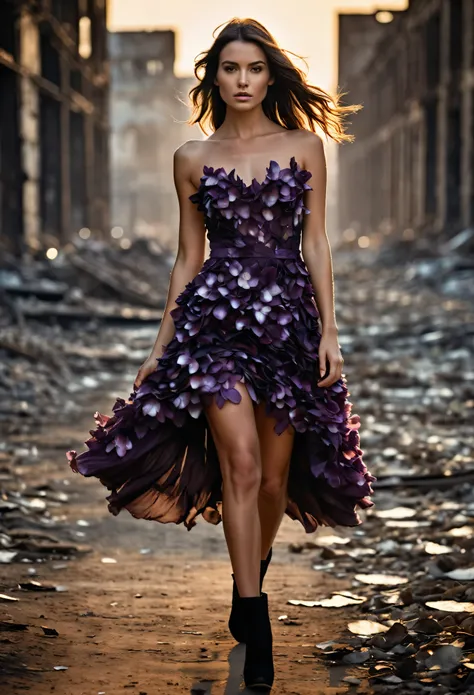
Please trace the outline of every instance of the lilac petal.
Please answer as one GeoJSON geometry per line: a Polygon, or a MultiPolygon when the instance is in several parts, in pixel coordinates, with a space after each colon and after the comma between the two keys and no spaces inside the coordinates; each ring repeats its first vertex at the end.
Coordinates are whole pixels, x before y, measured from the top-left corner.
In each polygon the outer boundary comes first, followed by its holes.
{"type": "Polygon", "coordinates": [[[280,174],[280,167],[278,163],[274,160],[271,160],[268,170],[267,176],[270,180],[275,181],[279,178],[280,174]]]}
{"type": "Polygon", "coordinates": [[[267,207],[271,207],[275,205],[279,198],[279,188],[274,184],[271,188],[263,192],[261,197],[263,201],[267,207]]]}
{"type": "Polygon", "coordinates": [[[241,224],[239,228],[240,233],[244,235],[256,236],[258,234],[259,230],[258,224],[251,218],[249,219],[244,219],[241,224]]]}
{"type": "Polygon", "coordinates": [[[201,405],[195,404],[197,405],[192,405],[188,407],[188,411],[191,416],[195,419],[198,419],[203,411],[203,407],[201,405]]]}
{"type": "Polygon", "coordinates": [[[228,195],[229,199],[230,202],[234,202],[238,198],[239,194],[239,190],[236,186],[232,186],[228,191],[228,195]]]}
{"type": "Polygon", "coordinates": [[[151,401],[148,401],[142,408],[143,415],[147,415],[151,417],[156,417],[156,416],[159,412],[161,407],[159,401],[155,400],[151,401]]]}
{"type": "Polygon", "coordinates": [[[264,330],[262,327],[258,326],[251,326],[251,330],[259,337],[263,336],[264,330]]]}
{"type": "Polygon", "coordinates": [[[197,372],[199,368],[199,363],[196,359],[192,359],[188,367],[188,370],[190,374],[193,374],[197,372]]]}
{"type": "Polygon", "coordinates": [[[197,288],[196,293],[200,296],[204,298],[209,298],[212,292],[212,291],[209,287],[205,286],[202,286],[197,288]]]}
{"type": "Polygon", "coordinates": [[[216,176],[211,175],[211,176],[206,177],[204,185],[208,187],[217,185],[219,181],[219,178],[216,176]]]}
{"type": "Polygon", "coordinates": [[[221,303],[217,305],[216,305],[212,312],[215,317],[220,320],[223,320],[226,316],[228,312],[228,305],[226,304],[221,303]]]}
{"type": "Polygon", "coordinates": [[[243,269],[241,264],[237,261],[234,261],[229,267],[229,271],[231,275],[236,276],[237,276],[241,273],[242,269],[243,269]]]}
{"type": "Polygon", "coordinates": [[[212,272],[210,272],[206,275],[205,280],[207,287],[211,287],[216,283],[217,279],[217,275],[212,272]]]}
{"type": "Polygon", "coordinates": [[[190,393],[188,392],[184,392],[172,401],[175,406],[179,409],[183,409],[187,407],[190,401],[190,393]]]}
{"type": "Polygon", "coordinates": [[[238,319],[237,320],[235,324],[237,330],[239,331],[246,327],[250,324],[250,319],[247,317],[242,317],[238,319]]]}
{"type": "Polygon", "coordinates": [[[147,380],[143,382],[142,383],[136,392],[136,397],[139,398],[143,397],[144,395],[148,395],[152,390],[152,386],[149,380],[147,380]]]}
{"type": "Polygon", "coordinates": [[[132,449],[133,445],[129,438],[124,435],[120,434],[115,437],[115,445],[118,457],[123,457],[128,450],[132,449]]]}
{"type": "Polygon", "coordinates": [[[278,313],[278,321],[279,325],[286,325],[290,323],[293,319],[292,313],[285,311],[278,313]]]}
{"type": "Polygon", "coordinates": [[[250,208],[248,204],[243,202],[241,202],[234,206],[234,210],[240,218],[247,219],[250,217],[250,208]]]}
{"type": "Polygon", "coordinates": [[[265,323],[266,317],[266,313],[265,309],[269,309],[267,310],[270,311],[270,307],[263,307],[265,308],[261,311],[256,311],[255,313],[255,317],[257,321],[261,324],[265,323]]]}
{"type": "Polygon", "coordinates": [[[202,380],[202,385],[204,390],[209,392],[210,391],[215,387],[217,382],[215,378],[209,375],[206,375],[202,380]]]}
{"type": "Polygon", "coordinates": [[[192,389],[200,389],[203,382],[204,377],[203,377],[199,375],[195,375],[190,379],[189,383],[192,389]]]}
{"type": "Polygon", "coordinates": [[[244,271],[239,277],[237,282],[239,286],[245,289],[249,289],[250,285],[249,286],[249,282],[251,279],[251,275],[248,271],[244,271]]]}
{"type": "Polygon", "coordinates": [[[230,389],[226,389],[221,391],[223,397],[228,400],[236,404],[240,403],[242,398],[241,395],[237,389],[232,388],[230,389]]]}
{"type": "Polygon", "coordinates": [[[193,360],[193,359],[189,353],[190,352],[184,352],[179,355],[179,356],[177,360],[177,363],[183,366],[186,366],[190,364],[193,360]]]}

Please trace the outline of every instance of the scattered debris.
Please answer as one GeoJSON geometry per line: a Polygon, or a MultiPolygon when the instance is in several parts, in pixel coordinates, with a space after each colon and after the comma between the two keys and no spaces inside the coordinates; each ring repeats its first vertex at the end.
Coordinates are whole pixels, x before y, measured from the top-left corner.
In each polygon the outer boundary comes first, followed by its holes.
{"type": "Polygon", "coordinates": [[[288,600],[288,604],[298,606],[296,605],[301,605],[309,607],[339,608],[362,603],[366,600],[366,598],[352,595],[349,592],[345,593],[341,593],[335,592],[332,597],[320,600],[309,601],[307,600],[298,600],[294,599],[288,600]]]}
{"type": "Polygon", "coordinates": [[[24,624],[1,620],[0,623],[0,632],[3,631],[19,631],[26,630],[28,629],[28,625],[24,624]]]}
{"type": "Polygon", "coordinates": [[[54,628],[52,628],[45,626],[41,626],[41,628],[43,631],[45,636],[50,636],[54,637],[59,635],[58,631],[54,628]]]}
{"type": "Polygon", "coordinates": [[[45,585],[39,582],[35,581],[31,581],[29,582],[19,583],[19,588],[24,590],[31,591],[56,591],[56,587],[51,585],[45,585]]]}

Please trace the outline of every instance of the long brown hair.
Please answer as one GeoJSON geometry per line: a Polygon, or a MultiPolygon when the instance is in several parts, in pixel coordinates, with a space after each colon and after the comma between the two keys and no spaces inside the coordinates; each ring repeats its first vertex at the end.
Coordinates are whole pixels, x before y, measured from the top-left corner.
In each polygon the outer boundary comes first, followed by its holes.
{"type": "Polygon", "coordinates": [[[327,136],[338,142],[353,141],[355,137],[346,133],[343,121],[348,114],[360,110],[361,105],[343,105],[339,103],[343,93],[332,96],[320,88],[308,83],[304,72],[295,66],[287,55],[290,51],[280,48],[270,32],[259,22],[250,18],[233,18],[224,27],[215,39],[210,49],[199,54],[195,63],[194,73],[199,83],[188,92],[194,109],[188,123],[197,124],[206,135],[208,126],[214,131],[223,124],[226,112],[226,105],[219,93],[219,88],[214,82],[219,63],[219,54],[227,43],[237,40],[253,42],[261,48],[268,60],[270,73],[275,80],[268,88],[267,94],[262,103],[263,110],[266,116],[274,122],[291,130],[304,128],[315,132],[318,125],[327,136]]]}

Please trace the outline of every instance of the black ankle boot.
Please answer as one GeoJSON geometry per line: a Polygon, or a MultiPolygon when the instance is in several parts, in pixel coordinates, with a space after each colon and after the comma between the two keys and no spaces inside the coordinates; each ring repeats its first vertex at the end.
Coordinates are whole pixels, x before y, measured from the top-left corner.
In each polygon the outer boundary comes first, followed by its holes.
{"type": "Polygon", "coordinates": [[[243,674],[246,687],[264,690],[270,690],[273,684],[274,676],[274,670],[272,650],[273,645],[271,625],[268,610],[268,595],[262,592],[259,597],[244,597],[240,598],[242,612],[248,631],[246,650],[243,674]]]}
{"type": "MultiPolygon", "coordinates": [[[[239,599],[240,599],[236,583],[234,578],[234,574],[232,574],[233,581],[232,600],[232,606],[228,624],[229,630],[234,638],[238,642],[246,642],[246,628],[244,620],[243,622],[242,612],[240,608],[239,599]]],[[[260,567],[260,592],[262,591],[263,581],[272,557],[272,549],[271,547],[265,560],[261,560],[260,567]]]]}

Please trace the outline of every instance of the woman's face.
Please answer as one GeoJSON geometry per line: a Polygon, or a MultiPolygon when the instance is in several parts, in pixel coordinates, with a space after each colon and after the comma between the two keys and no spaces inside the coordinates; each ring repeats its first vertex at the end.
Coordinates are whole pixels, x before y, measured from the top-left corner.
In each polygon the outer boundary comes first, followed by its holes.
{"type": "Polygon", "coordinates": [[[265,55],[261,48],[254,43],[236,40],[228,43],[222,50],[219,57],[219,64],[215,80],[215,84],[219,86],[220,95],[227,105],[239,111],[249,111],[262,102],[267,93],[268,86],[275,81],[270,74],[268,63],[265,55]],[[249,96],[239,96],[242,92],[249,96]]]}

